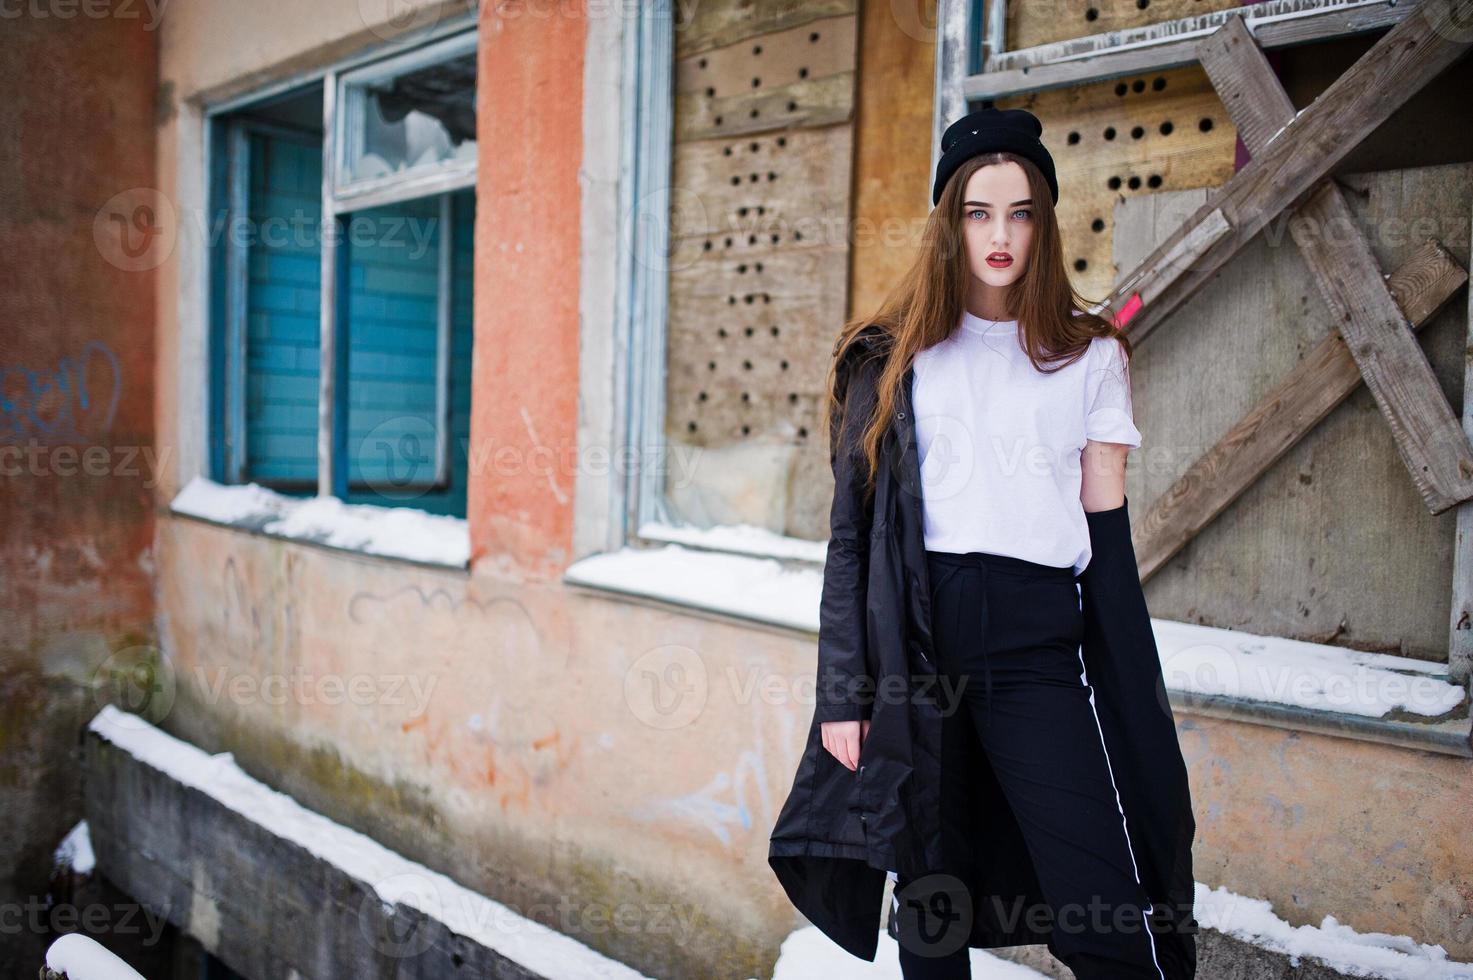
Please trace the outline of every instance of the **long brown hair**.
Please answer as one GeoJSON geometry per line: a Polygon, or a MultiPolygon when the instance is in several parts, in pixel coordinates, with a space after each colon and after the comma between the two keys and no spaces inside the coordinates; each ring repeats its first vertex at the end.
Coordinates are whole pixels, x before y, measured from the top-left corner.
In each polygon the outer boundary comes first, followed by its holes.
{"type": "Polygon", "coordinates": [[[882,327],[887,337],[884,343],[885,361],[878,380],[876,403],[862,439],[869,470],[867,491],[873,490],[883,439],[904,378],[916,354],[945,340],[960,325],[970,274],[963,231],[965,187],[971,175],[984,166],[1011,161],[1023,167],[1030,184],[1034,228],[1024,273],[1009,287],[1010,312],[1020,321],[1024,350],[1036,369],[1051,374],[1084,355],[1093,336],[1119,337],[1128,360],[1131,354],[1130,342],[1115,327],[1107,309],[1092,313],[1067,276],[1057,218],[1048,182],[1032,161],[1008,152],[992,152],[969,159],[951,176],[923,229],[921,246],[916,260],[874,314],[849,319],[841,332],[827,379],[827,422],[831,432],[841,407],[837,393],[838,369],[861,330],[872,324],[882,327]]]}

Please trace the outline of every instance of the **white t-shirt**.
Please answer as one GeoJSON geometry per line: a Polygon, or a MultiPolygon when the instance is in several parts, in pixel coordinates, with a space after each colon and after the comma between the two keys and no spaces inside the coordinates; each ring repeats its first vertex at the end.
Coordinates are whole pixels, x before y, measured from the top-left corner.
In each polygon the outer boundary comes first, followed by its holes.
{"type": "Polygon", "coordinates": [[[1081,499],[1081,454],[1087,440],[1140,446],[1141,436],[1133,421],[1129,373],[1122,346],[1115,338],[1095,337],[1079,360],[1048,375],[1035,369],[1023,350],[1016,320],[990,322],[966,312],[953,336],[915,357],[912,392],[921,474],[926,549],[957,553],[980,551],[1008,555],[1056,567],[1071,566],[1077,576],[1091,559],[1088,527],[1081,499]]]}

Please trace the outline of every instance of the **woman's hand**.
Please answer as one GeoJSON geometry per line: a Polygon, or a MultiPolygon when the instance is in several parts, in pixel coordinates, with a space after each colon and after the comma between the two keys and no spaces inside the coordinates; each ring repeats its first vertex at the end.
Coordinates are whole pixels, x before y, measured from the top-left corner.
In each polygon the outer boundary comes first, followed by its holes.
{"type": "Polygon", "coordinates": [[[840,762],[852,771],[857,770],[861,746],[870,729],[871,720],[821,722],[821,737],[823,746],[840,762]]]}

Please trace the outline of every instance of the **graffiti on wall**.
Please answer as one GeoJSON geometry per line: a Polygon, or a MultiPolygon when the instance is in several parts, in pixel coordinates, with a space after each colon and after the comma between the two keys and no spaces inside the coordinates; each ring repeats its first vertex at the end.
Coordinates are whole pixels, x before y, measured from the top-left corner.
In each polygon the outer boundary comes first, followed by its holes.
{"type": "MultiPolygon", "coordinates": [[[[641,821],[675,820],[701,828],[726,847],[732,846],[736,836],[769,827],[776,817],[769,773],[766,764],[770,715],[754,711],[751,715],[753,745],[738,750],[731,764],[711,773],[705,783],[685,793],[659,798],[629,809],[630,816],[641,821]]],[[[792,744],[790,713],[777,713],[782,744],[792,744]]]]}
{"type": "Polygon", "coordinates": [[[295,646],[296,605],[292,599],[279,597],[272,581],[259,582],[256,575],[247,575],[233,555],[224,561],[221,583],[221,601],[218,606],[221,649],[228,659],[242,666],[267,669],[278,667],[286,661],[295,646]]]}
{"type": "Polygon", "coordinates": [[[76,355],[61,358],[56,364],[42,367],[20,365],[0,366],[0,445],[35,439],[45,443],[92,443],[112,428],[122,391],[122,373],[117,356],[105,342],[94,340],[84,345],[76,355]]]}
{"type": "Polygon", "coordinates": [[[359,591],[348,600],[348,620],[372,633],[376,645],[392,643],[411,653],[416,668],[444,679],[431,710],[402,724],[403,733],[420,739],[426,755],[467,783],[493,789],[503,808],[529,808],[533,793],[568,768],[577,746],[563,737],[551,712],[544,707],[566,683],[567,653],[561,644],[547,644],[532,612],[517,597],[495,596],[482,600],[457,591],[408,585],[385,593],[359,591]]]}

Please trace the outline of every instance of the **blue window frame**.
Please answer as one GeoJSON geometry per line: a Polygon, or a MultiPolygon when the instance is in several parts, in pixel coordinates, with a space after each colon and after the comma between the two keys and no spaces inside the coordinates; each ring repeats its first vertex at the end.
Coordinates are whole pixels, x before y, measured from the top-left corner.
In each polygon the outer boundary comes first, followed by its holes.
{"type": "MultiPolygon", "coordinates": [[[[314,242],[306,236],[289,234],[280,236],[264,235],[251,244],[242,243],[244,271],[244,342],[233,354],[244,359],[244,423],[239,477],[283,488],[315,488],[317,469],[316,437],[320,339],[319,315],[320,259],[314,242]]],[[[247,169],[248,191],[245,201],[251,227],[264,228],[275,219],[299,214],[314,228],[320,223],[320,145],[304,136],[286,131],[277,133],[240,127],[239,135],[247,169]]]]}
{"type": "MultiPolygon", "coordinates": [[[[255,482],[286,493],[333,495],[350,502],[410,507],[457,516],[465,515],[471,382],[474,197],[474,57],[473,31],[376,62],[211,118],[212,190],[217,220],[212,256],[211,475],[225,483],[255,482]],[[331,135],[345,130],[333,106],[360,104],[371,97],[422,120],[413,133],[449,120],[436,135],[444,160],[431,160],[338,192],[323,160],[341,158],[331,135]]],[[[396,130],[380,127],[374,148],[392,153],[396,130]]],[[[351,124],[338,140],[355,138],[351,124]]]]}

